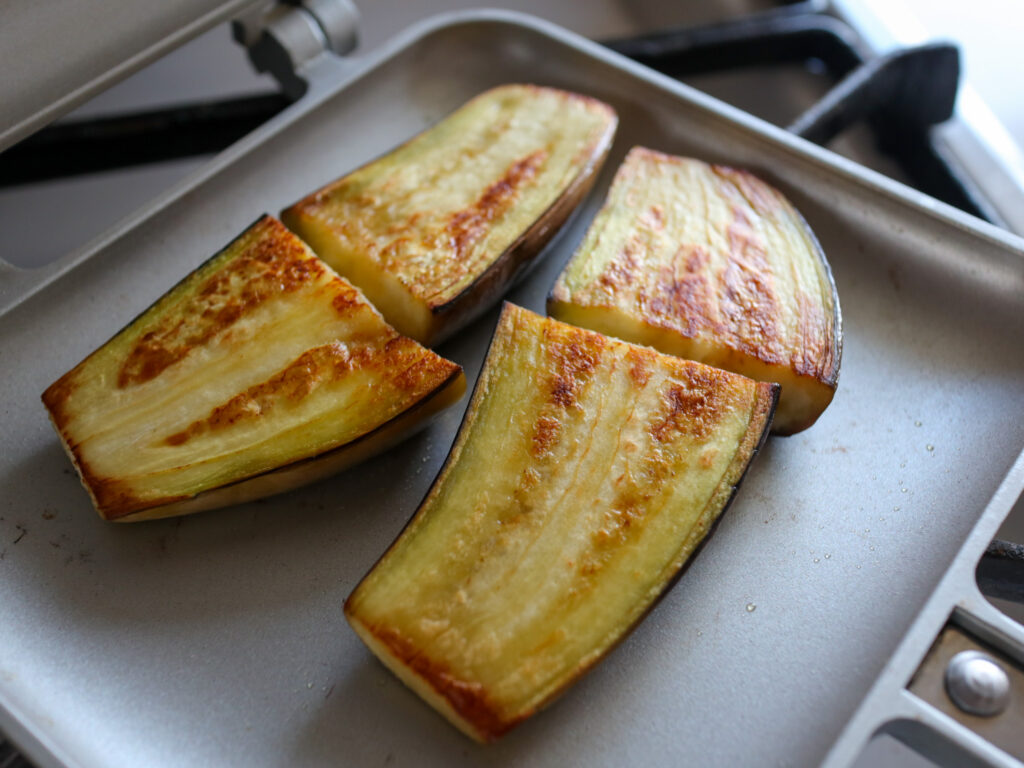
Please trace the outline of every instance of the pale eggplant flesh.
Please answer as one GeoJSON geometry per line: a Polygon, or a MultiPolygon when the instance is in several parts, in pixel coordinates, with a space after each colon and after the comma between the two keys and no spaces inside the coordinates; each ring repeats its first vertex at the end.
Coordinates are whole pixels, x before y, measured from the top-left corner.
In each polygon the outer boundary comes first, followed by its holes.
{"type": "Polygon", "coordinates": [[[616,175],[606,201],[550,294],[548,312],[561,320],[782,386],[773,432],[789,435],[811,426],[831,402],[837,386],[841,357],[841,320],[839,300],[827,260],[810,227],[781,193],[748,172],[638,147],[631,150],[616,175]]]}
{"type": "Polygon", "coordinates": [[[676,577],[726,507],[768,431],[779,387],[578,329],[507,303],[465,419],[445,466],[407,527],[347,600],[344,613],[357,634],[398,677],[472,739],[492,741],[548,703],[609,652],[637,624],[676,577]]]}
{"type": "Polygon", "coordinates": [[[592,98],[551,88],[528,85],[504,85],[482,93],[426,131],[396,149],[311,194],[282,212],[282,219],[333,268],[360,288],[396,329],[431,347],[493,305],[530,265],[591,188],[611,144],[618,121],[613,108],[592,98]]]}
{"type": "Polygon", "coordinates": [[[99,514],[106,520],[131,521],[188,513],[280,492],[339,470],[382,449],[424,423],[426,418],[461,397],[466,384],[460,367],[394,331],[356,289],[319,260],[303,242],[272,217],[264,216],[48,389],[41,399],[99,514]]]}

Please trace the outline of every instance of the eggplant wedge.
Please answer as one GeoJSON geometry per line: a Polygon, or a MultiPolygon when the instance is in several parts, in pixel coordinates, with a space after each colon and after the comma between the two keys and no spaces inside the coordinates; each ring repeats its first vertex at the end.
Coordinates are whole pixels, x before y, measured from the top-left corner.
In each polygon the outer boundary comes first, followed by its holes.
{"type": "Polygon", "coordinates": [[[465,419],[445,466],[409,525],[347,600],[344,611],[355,632],[391,670],[463,732],[479,741],[492,741],[551,701],[621,641],[669,586],[727,505],[768,430],[779,387],[578,329],[507,303],[465,419]]]}
{"type": "Polygon", "coordinates": [[[276,219],[266,215],[155,303],[128,326],[46,390],[41,399],[99,514],[106,520],[131,521],[189,513],[269,495],[326,476],[387,447],[464,394],[465,382],[461,368],[391,329],[357,289],[336,275],[276,219]]]}
{"type": "Polygon", "coordinates": [[[435,345],[493,304],[531,263],[589,191],[611,144],[618,120],[612,108],[594,99],[555,89],[526,85],[504,85],[479,95],[433,127],[389,153],[312,194],[282,212],[282,220],[340,274],[356,284],[397,330],[429,346],[435,345]]]}
{"type": "Polygon", "coordinates": [[[548,303],[549,314],[564,321],[673,354],[781,385],[781,393],[772,431],[790,435],[811,426],[830,403],[837,385],[841,358],[841,319],[839,302],[829,266],[812,231],[794,207],[778,191],[747,172],[637,147],[631,150],[616,175],[606,201],[569,264],[557,280],[548,303]]]}

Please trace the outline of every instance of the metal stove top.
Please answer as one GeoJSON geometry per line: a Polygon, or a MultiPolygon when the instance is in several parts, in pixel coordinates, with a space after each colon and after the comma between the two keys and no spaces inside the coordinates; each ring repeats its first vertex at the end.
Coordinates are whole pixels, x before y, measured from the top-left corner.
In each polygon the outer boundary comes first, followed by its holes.
{"type": "MultiPolygon", "coordinates": [[[[0,189],[0,224],[8,234],[9,251],[0,255],[18,266],[30,267],[47,262],[86,243],[160,191],[205,163],[205,156],[150,166],[0,189]],[[55,219],[54,209],[66,212],[55,219]]],[[[158,107],[179,102],[266,92],[274,86],[267,76],[254,74],[225,26],[217,27],[78,109],[69,119],[158,107]]],[[[995,99],[1008,131],[978,94],[991,91],[988,83],[969,86],[954,120],[937,130],[938,140],[1003,217],[1003,225],[1021,234],[1024,228],[1024,164],[1019,147],[1024,144],[1024,118],[1014,105],[995,99]]],[[[612,40],[677,26],[714,23],[777,7],[754,0],[700,4],[678,4],[668,9],[658,2],[623,3],[610,0],[580,4],[521,0],[498,4],[537,15],[595,39],[612,40]]],[[[684,78],[692,85],[782,126],[790,123],[830,89],[832,84],[826,72],[793,65],[758,71],[691,73],[684,78]]],[[[865,52],[887,50],[894,42],[919,43],[929,21],[908,23],[908,7],[890,3],[836,1],[831,8],[856,23],[865,52]]],[[[372,48],[411,22],[437,12],[471,6],[470,2],[435,0],[413,5],[398,0],[379,0],[361,5],[361,47],[372,48]]],[[[872,133],[861,124],[831,141],[828,148],[903,182],[910,181],[904,170],[877,150],[872,133]]],[[[931,765],[890,738],[874,744],[861,760],[861,765],[931,765]]],[[[1024,515],[1019,506],[1000,533],[1005,538],[1024,541],[1024,515]]],[[[17,755],[0,744],[0,768],[19,766],[17,755]]]]}

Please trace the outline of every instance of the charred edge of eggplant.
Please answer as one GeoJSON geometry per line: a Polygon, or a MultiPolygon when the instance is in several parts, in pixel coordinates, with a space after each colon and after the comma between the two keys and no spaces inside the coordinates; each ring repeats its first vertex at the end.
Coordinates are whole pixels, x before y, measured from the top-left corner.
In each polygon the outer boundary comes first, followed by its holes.
{"type": "Polygon", "coordinates": [[[843,341],[842,318],[839,296],[830,263],[816,234],[803,215],[787,197],[782,195],[792,210],[812,243],[818,261],[824,269],[824,273],[833,303],[833,321],[832,338],[835,343],[835,353],[831,369],[821,381],[835,391],[837,388],[841,365],[843,341]]]}
{"type": "MultiPolygon", "coordinates": [[[[832,339],[835,343],[835,353],[830,371],[823,372],[822,378],[818,380],[835,391],[837,387],[841,364],[843,339],[842,328],[842,317],[838,292],[831,267],[826,254],[815,232],[801,212],[787,195],[783,193],[779,187],[767,181],[760,175],[741,169],[733,169],[750,174],[777,193],[796,218],[812,245],[816,259],[822,267],[833,305],[833,320],[832,339]]],[[[794,433],[775,433],[782,436],[787,436],[794,433]]]]}
{"type": "Polygon", "coordinates": [[[483,271],[450,300],[442,304],[429,304],[430,314],[438,329],[428,340],[429,347],[439,344],[491,307],[495,301],[539,263],[539,258],[546,247],[561,231],[569,220],[578,210],[596,182],[610,151],[618,125],[617,116],[612,109],[611,120],[591,151],[588,161],[573,178],[558,197],[483,271]],[[460,317],[460,312],[468,307],[468,311],[460,317]]]}
{"type": "MultiPolygon", "coordinates": [[[[288,469],[296,469],[303,465],[320,460],[336,452],[350,449],[375,437],[396,419],[412,415],[426,407],[434,398],[439,396],[463,374],[463,368],[455,363],[455,367],[443,382],[410,406],[382,424],[350,441],[310,456],[299,458],[285,464],[236,480],[209,488],[192,495],[169,497],[113,515],[100,513],[103,518],[111,522],[137,522],[123,519],[137,513],[181,501],[191,501],[199,498],[205,494],[235,486],[288,469]]],[[[415,426],[416,431],[428,425],[430,421],[426,420],[415,426]]],[[[285,493],[293,488],[285,488],[278,493],[285,493]]],[[[267,496],[279,495],[276,492],[267,496]]]]}
{"type": "Polygon", "coordinates": [[[354,595],[359,591],[369,574],[383,562],[402,539],[407,531],[420,516],[441,481],[447,474],[468,438],[468,420],[476,413],[486,385],[491,378],[489,366],[498,332],[508,315],[508,306],[518,306],[504,300],[499,319],[488,345],[480,372],[474,384],[470,399],[455,437],[445,459],[426,492],[410,517],[388,547],[376,560],[345,600],[343,606],[344,613],[349,616],[349,606],[354,595]]]}
{"type": "Polygon", "coordinates": [[[837,389],[840,374],[843,343],[842,316],[839,295],[828,258],[814,231],[798,208],[781,191],[776,189],[793,212],[812,244],[817,261],[823,268],[827,286],[830,292],[833,308],[832,319],[833,323],[831,338],[835,345],[832,364],[828,372],[822,372],[822,378],[813,377],[818,381],[830,389],[832,394],[825,406],[810,422],[800,428],[787,431],[776,431],[774,434],[780,437],[789,437],[804,431],[814,425],[829,407],[837,389]]]}

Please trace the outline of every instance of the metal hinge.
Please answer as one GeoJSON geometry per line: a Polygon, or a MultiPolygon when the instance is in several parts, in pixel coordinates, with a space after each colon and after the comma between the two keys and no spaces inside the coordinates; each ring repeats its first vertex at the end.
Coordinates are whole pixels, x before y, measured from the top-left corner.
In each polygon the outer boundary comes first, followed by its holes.
{"type": "Polygon", "coordinates": [[[270,2],[233,21],[232,26],[234,39],[247,48],[251,62],[258,71],[269,73],[279,81],[286,95],[293,99],[300,97],[308,87],[304,74],[315,60],[324,55],[346,55],[357,46],[359,13],[352,0],[301,0],[301,2],[270,2]]]}

